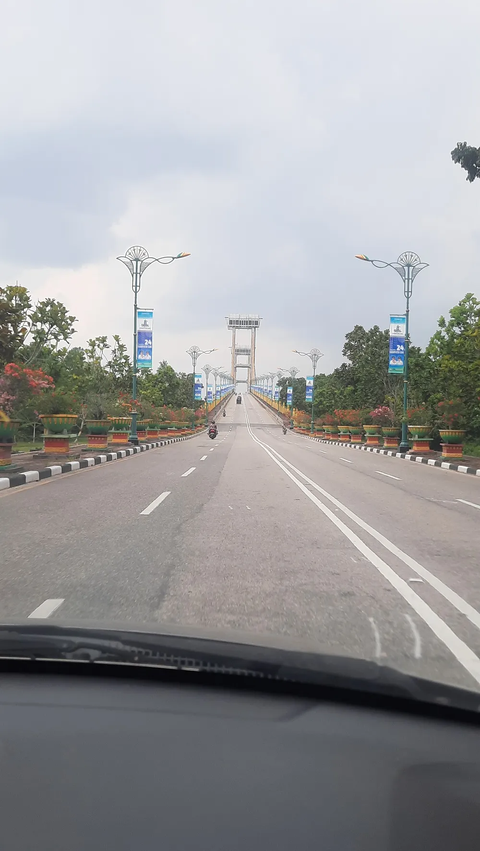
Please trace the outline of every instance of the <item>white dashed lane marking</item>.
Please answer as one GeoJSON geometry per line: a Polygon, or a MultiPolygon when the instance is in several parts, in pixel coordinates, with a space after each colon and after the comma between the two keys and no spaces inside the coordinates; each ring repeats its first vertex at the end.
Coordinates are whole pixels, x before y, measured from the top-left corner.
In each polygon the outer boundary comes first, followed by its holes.
{"type": "Polygon", "coordinates": [[[35,609],[31,613],[28,617],[31,618],[40,618],[44,619],[47,618],[57,610],[61,605],[64,601],[64,598],[52,599],[47,599],[35,609]]]}
{"type": "Polygon", "coordinates": [[[181,477],[186,477],[190,475],[196,468],[197,467],[191,467],[184,473],[183,473],[181,477]]]}
{"type": "Polygon", "coordinates": [[[377,473],[386,477],[397,480],[400,480],[400,478],[384,472],[380,471],[374,471],[377,473]]]}
{"type": "Polygon", "coordinates": [[[144,509],[140,514],[143,515],[148,515],[169,496],[171,492],[163,492],[144,509]]]}

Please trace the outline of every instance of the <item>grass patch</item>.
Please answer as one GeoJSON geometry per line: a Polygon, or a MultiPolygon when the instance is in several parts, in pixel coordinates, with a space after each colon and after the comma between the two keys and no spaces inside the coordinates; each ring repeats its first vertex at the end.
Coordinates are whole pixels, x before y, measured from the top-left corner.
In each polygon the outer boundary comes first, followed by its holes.
{"type": "Polygon", "coordinates": [[[480,443],[475,441],[464,442],[463,450],[463,454],[466,455],[476,457],[480,457],[480,443]]]}
{"type": "MultiPolygon", "coordinates": [[[[13,454],[21,452],[39,451],[43,451],[43,440],[33,442],[33,441],[20,440],[13,444],[12,453],[13,454]]],[[[87,444],[87,435],[81,435],[78,439],[78,444],[87,444]]],[[[73,439],[71,442],[71,446],[75,445],[73,439]]]]}

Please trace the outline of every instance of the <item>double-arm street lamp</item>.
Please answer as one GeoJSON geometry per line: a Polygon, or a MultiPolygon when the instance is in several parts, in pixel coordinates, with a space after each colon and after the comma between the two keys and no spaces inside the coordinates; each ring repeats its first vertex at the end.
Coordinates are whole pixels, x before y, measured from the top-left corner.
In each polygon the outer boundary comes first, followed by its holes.
{"type": "Polygon", "coordinates": [[[140,246],[132,246],[127,250],[125,255],[117,257],[127,268],[131,274],[132,288],[134,295],[133,353],[133,367],[132,386],[133,408],[131,415],[131,431],[129,437],[129,441],[134,444],[138,444],[136,399],[137,393],[137,318],[138,296],[141,286],[141,280],[144,270],[154,262],[158,262],[164,265],[170,264],[175,260],[190,256],[188,253],[182,252],[174,256],[150,257],[146,249],[140,246]]]}
{"type": "MultiPolygon", "coordinates": [[[[300,371],[297,367],[293,366],[287,369],[283,368],[279,368],[279,371],[284,374],[288,374],[293,382],[296,377],[300,371]]],[[[290,418],[291,422],[290,423],[293,427],[293,383],[292,385],[292,401],[290,418]]]]}
{"type": "MultiPolygon", "coordinates": [[[[217,350],[215,349],[206,350],[202,350],[197,346],[193,346],[186,352],[190,355],[192,362],[192,391],[193,409],[195,412],[195,406],[196,402],[195,395],[195,385],[196,367],[198,359],[201,355],[209,354],[217,350]]],[[[192,428],[195,426],[195,416],[193,416],[192,428]]],[[[204,400],[207,406],[207,394],[204,400]]],[[[208,391],[208,387],[206,388],[206,395],[208,391]]]]}
{"type": "Polygon", "coordinates": [[[318,361],[323,355],[320,350],[316,348],[312,348],[309,352],[301,352],[297,350],[292,350],[296,353],[300,355],[309,357],[312,363],[313,373],[312,399],[311,408],[311,433],[315,432],[314,431],[314,395],[315,381],[316,369],[318,361]]]}
{"type": "Polygon", "coordinates": [[[378,268],[392,267],[399,274],[403,281],[404,295],[406,300],[405,343],[403,398],[402,435],[399,448],[401,452],[409,452],[407,413],[408,403],[408,368],[409,346],[409,326],[410,298],[412,294],[414,280],[418,273],[430,264],[421,262],[419,256],[413,252],[407,251],[400,255],[395,263],[372,259],[363,254],[355,255],[356,258],[370,263],[378,268]]]}

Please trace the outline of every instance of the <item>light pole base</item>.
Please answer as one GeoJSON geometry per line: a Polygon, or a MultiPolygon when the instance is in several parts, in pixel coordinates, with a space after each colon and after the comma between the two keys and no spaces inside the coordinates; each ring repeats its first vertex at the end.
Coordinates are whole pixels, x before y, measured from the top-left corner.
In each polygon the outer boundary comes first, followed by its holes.
{"type": "Polygon", "coordinates": [[[403,441],[399,443],[398,449],[400,453],[407,453],[410,451],[410,447],[409,443],[404,443],[403,441]]]}
{"type": "Polygon", "coordinates": [[[132,435],[131,433],[128,438],[128,442],[136,446],[139,445],[139,441],[138,434],[132,435]]]}

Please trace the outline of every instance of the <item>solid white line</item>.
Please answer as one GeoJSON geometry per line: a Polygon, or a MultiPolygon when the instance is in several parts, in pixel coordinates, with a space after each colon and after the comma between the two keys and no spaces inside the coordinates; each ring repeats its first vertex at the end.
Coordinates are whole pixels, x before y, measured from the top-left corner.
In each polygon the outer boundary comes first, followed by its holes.
{"type": "Polygon", "coordinates": [[[380,634],[376,624],[373,618],[369,617],[370,622],[374,636],[375,646],[375,658],[380,659],[382,655],[380,634]]]}
{"type": "Polygon", "coordinates": [[[458,498],[457,498],[456,502],[457,501],[475,508],[480,509],[480,505],[474,503],[469,501],[458,498]]]}
{"type": "Polygon", "coordinates": [[[347,463],[351,463],[349,464],[354,463],[351,460],[343,458],[341,458],[339,459],[346,462],[347,463]]]}
{"type": "Polygon", "coordinates": [[[164,492],[148,505],[139,515],[148,515],[169,496],[171,492],[164,492]]]}
{"type": "MultiPolygon", "coordinates": [[[[378,571],[398,592],[425,622],[440,641],[447,647],[457,660],[480,685],[480,659],[471,649],[436,613],[428,604],[424,602],[400,576],[372,550],[340,519],[325,505],[276,458],[270,448],[254,435],[247,420],[247,429],[250,435],[297,486],[367,559],[378,571]]],[[[314,485],[320,490],[319,486],[314,485]]]]}
{"type": "Polygon", "coordinates": [[[202,461],[206,460],[207,456],[208,455],[205,455],[201,457],[200,460],[201,461],[202,461]]]}
{"type": "Polygon", "coordinates": [[[421,658],[421,639],[420,634],[417,628],[415,623],[412,618],[409,614],[405,614],[406,619],[410,625],[414,638],[414,658],[418,659],[421,658]]]}
{"type": "Polygon", "coordinates": [[[47,599],[35,609],[31,613],[28,617],[31,618],[40,618],[44,619],[49,617],[54,612],[59,608],[64,601],[64,597],[60,599],[47,599]]]}
{"type": "Polygon", "coordinates": [[[191,467],[184,473],[183,473],[181,477],[186,477],[192,473],[196,468],[197,467],[191,467]]]}
{"type": "Polygon", "coordinates": [[[374,471],[379,474],[396,480],[400,480],[400,478],[390,474],[386,473],[382,471],[374,471]]]}

